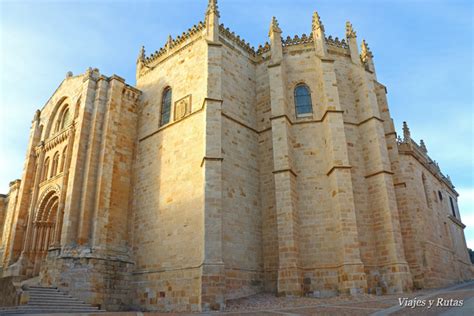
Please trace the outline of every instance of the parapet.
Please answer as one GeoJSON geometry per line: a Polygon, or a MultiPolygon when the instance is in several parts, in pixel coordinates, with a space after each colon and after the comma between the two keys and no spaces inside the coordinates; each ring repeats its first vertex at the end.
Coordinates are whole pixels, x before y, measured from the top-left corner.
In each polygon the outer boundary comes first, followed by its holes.
{"type": "Polygon", "coordinates": [[[458,195],[452,182],[449,176],[443,174],[437,162],[429,157],[427,149],[425,144],[423,140],[420,140],[420,144],[419,144],[411,138],[411,133],[405,121],[403,124],[403,131],[404,137],[397,136],[397,141],[399,152],[404,154],[408,154],[412,156],[424,166],[428,170],[439,180],[447,185],[452,191],[458,195]]]}

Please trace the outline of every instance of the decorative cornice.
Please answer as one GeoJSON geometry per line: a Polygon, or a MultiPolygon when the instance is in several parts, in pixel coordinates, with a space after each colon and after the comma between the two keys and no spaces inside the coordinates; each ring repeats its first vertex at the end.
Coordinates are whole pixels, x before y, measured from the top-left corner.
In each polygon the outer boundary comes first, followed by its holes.
{"type": "Polygon", "coordinates": [[[225,27],[224,24],[220,24],[219,27],[220,35],[224,37],[238,45],[238,46],[242,48],[252,56],[256,56],[256,53],[254,47],[250,46],[250,44],[243,39],[238,35],[237,35],[228,28],[225,27]]]}
{"type": "Polygon", "coordinates": [[[175,38],[174,40],[169,38],[165,44],[166,45],[153,53],[148,57],[144,57],[144,65],[148,65],[156,60],[161,56],[165,55],[168,52],[172,52],[174,47],[175,48],[184,42],[188,39],[192,38],[205,28],[205,24],[201,21],[196,25],[190,28],[185,32],[175,38]]]}
{"type": "Polygon", "coordinates": [[[74,128],[74,123],[72,122],[67,128],[62,131],[45,141],[44,146],[44,150],[47,151],[55,147],[59,144],[63,142],[68,138],[71,133],[73,126],[74,128]]]}
{"type": "Polygon", "coordinates": [[[292,38],[289,36],[288,35],[286,39],[282,39],[282,46],[284,47],[303,44],[313,43],[313,36],[311,32],[309,36],[305,35],[307,34],[302,34],[301,38],[297,35],[296,35],[292,38]]]}

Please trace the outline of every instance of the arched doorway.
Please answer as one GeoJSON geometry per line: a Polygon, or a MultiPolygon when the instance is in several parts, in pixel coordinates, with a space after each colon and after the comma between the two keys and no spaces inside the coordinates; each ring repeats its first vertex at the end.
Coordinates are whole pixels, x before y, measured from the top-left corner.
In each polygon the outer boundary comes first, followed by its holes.
{"type": "Polygon", "coordinates": [[[33,227],[33,235],[31,252],[31,256],[34,266],[33,271],[33,275],[38,275],[43,260],[46,256],[49,247],[53,242],[55,234],[55,226],[59,201],[59,196],[56,190],[51,190],[45,194],[40,203],[34,218],[33,227]]]}

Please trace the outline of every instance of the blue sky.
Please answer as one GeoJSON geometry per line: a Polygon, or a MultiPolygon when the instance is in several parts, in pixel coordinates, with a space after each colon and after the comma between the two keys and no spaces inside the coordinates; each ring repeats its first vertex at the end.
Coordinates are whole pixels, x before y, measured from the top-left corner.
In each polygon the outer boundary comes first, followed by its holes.
{"type": "MultiPolygon", "coordinates": [[[[450,175],[460,195],[459,201],[463,222],[467,224],[466,237],[469,247],[474,248],[474,163],[473,141],[474,137],[473,86],[473,1],[374,0],[370,1],[220,0],[221,22],[255,46],[266,42],[271,15],[276,16],[283,31],[283,36],[310,33],[312,12],[317,9],[325,26],[326,34],[344,38],[345,20],[351,20],[360,41],[366,39],[373,53],[379,81],[388,87],[388,96],[391,113],[399,132],[404,120],[408,121],[414,140],[424,139],[431,157],[438,161],[444,173],[450,175]]],[[[83,73],[88,66],[96,67],[106,75],[116,74],[123,77],[132,85],[135,80],[135,62],[140,46],[145,45],[148,54],[160,48],[170,33],[174,37],[204,18],[207,0],[139,1],[0,1],[0,193],[7,193],[9,181],[21,177],[30,125],[35,109],[42,107],[70,69],[74,74],[83,73]]]]}

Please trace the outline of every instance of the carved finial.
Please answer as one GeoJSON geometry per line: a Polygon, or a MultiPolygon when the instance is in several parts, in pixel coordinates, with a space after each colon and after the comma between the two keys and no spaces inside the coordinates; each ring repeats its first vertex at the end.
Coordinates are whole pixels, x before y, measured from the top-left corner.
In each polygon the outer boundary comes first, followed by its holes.
{"type": "Polygon", "coordinates": [[[279,26],[279,24],[276,18],[273,15],[270,27],[269,37],[271,33],[280,33],[282,32],[279,26]]]}
{"type": "Polygon", "coordinates": [[[211,15],[209,14],[213,13],[218,17],[220,17],[220,14],[218,8],[217,0],[209,0],[207,9],[206,14],[206,16],[211,15]]]}
{"type": "Polygon", "coordinates": [[[165,45],[167,49],[170,49],[171,48],[173,43],[173,40],[171,36],[172,35],[168,35],[167,43],[165,45]]]}
{"type": "Polygon", "coordinates": [[[452,182],[450,177],[447,173],[446,177],[448,181],[448,182],[452,184],[452,182]]]}
{"type": "Polygon", "coordinates": [[[138,61],[136,62],[141,61],[143,62],[145,59],[145,50],[144,46],[141,46],[137,60],[138,61]]]}
{"type": "Polygon", "coordinates": [[[410,131],[406,122],[403,122],[403,134],[404,138],[403,139],[405,143],[410,143],[411,138],[410,131]]]}
{"type": "Polygon", "coordinates": [[[373,58],[373,55],[368,46],[365,40],[363,40],[361,46],[361,58],[364,63],[368,61],[369,59],[373,58]]]}
{"type": "Polygon", "coordinates": [[[356,33],[353,29],[352,25],[348,20],[346,23],[346,38],[354,38],[356,37],[356,33]]]}
{"type": "Polygon", "coordinates": [[[323,32],[325,31],[324,26],[321,21],[320,18],[319,14],[315,11],[313,14],[312,20],[312,24],[313,30],[321,29],[322,33],[323,32]]]}
{"type": "Polygon", "coordinates": [[[423,152],[426,153],[427,153],[427,149],[425,144],[423,140],[421,138],[420,142],[420,146],[423,152]]]}
{"type": "Polygon", "coordinates": [[[34,116],[33,122],[38,122],[40,119],[41,111],[38,109],[37,109],[34,116]]]}

